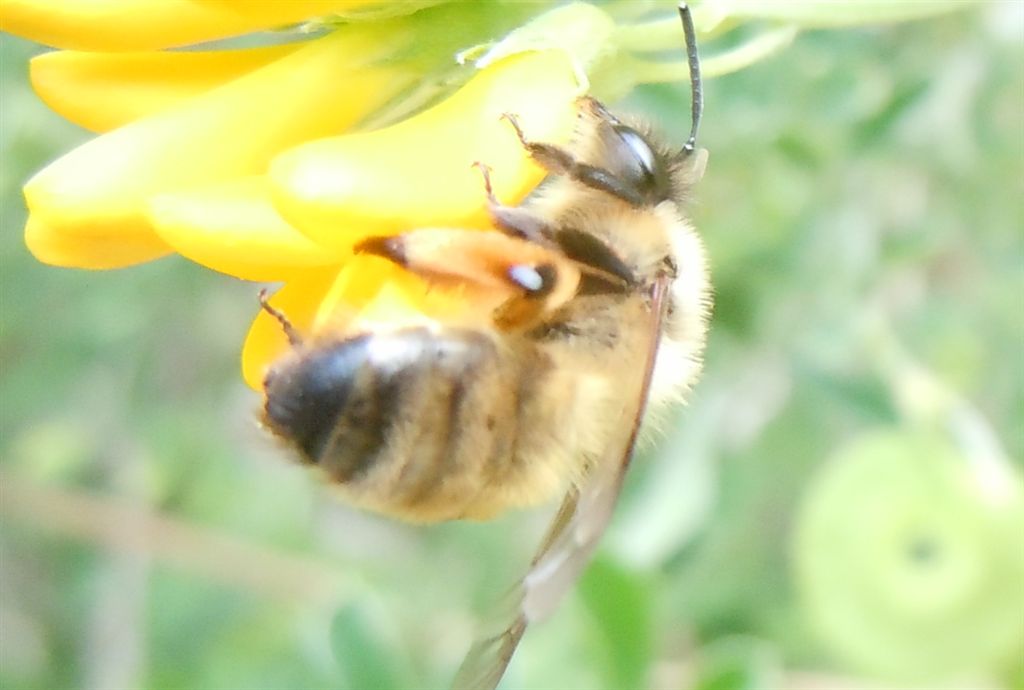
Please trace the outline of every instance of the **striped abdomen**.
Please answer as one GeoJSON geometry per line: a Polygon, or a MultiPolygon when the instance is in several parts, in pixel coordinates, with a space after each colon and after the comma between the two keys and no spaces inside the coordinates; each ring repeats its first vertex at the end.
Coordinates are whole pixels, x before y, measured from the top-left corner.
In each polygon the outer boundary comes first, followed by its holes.
{"type": "Polygon", "coordinates": [[[357,505],[415,520],[433,520],[486,516],[513,505],[530,504],[565,486],[566,472],[540,463],[535,468],[523,459],[550,452],[560,455],[559,418],[572,410],[556,411],[544,385],[553,383],[550,362],[532,346],[516,350],[500,343],[487,332],[459,329],[412,328],[388,333],[371,333],[300,350],[276,366],[267,377],[264,423],[279,436],[295,446],[304,460],[317,466],[357,505]],[[543,496],[532,496],[544,487],[543,496]]]}

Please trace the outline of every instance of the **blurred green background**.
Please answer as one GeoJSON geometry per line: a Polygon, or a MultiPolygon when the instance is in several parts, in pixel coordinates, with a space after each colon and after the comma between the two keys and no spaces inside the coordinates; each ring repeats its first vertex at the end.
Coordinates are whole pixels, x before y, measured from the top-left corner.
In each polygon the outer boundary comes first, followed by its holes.
{"type": "MultiPolygon", "coordinates": [[[[709,248],[717,297],[705,374],[691,399],[635,464],[615,521],[594,565],[552,620],[530,629],[509,671],[504,688],[799,689],[1024,687],[1024,511],[1020,475],[1024,430],[1024,10],[1008,0],[949,16],[886,28],[807,32],[772,59],[707,83],[703,142],[712,158],[691,210],[709,248]]],[[[546,511],[508,516],[494,523],[410,527],[349,510],[280,454],[254,424],[259,398],[241,384],[238,352],[256,305],[257,286],[208,272],[177,257],[107,274],[38,265],[23,247],[21,185],[35,170],[89,136],[43,108],[26,85],[26,59],[43,49],[5,34],[1,39],[0,195],[0,688],[439,688],[447,685],[485,604],[520,572],[546,520],[546,511]]],[[[640,88],[621,108],[645,112],[681,143],[689,123],[685,87],[640,88]]]]}

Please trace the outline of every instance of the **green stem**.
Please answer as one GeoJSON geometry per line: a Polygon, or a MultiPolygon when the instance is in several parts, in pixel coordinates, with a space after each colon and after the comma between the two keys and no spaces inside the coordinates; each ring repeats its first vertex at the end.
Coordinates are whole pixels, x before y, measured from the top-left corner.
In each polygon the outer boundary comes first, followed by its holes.
{"type": "MultiPolygon", "coordinates": [[[[683,42],[680,20],[676,13],[669,16],[654,20],[618,26],[615,33],[617,44],[623,49],[630,52],[655,52],[679,49],[683,42]]],[[[692,9],[695,27],[700,39],[708,40],[731,28],[733,23],[724,21],[725,17],[712,4],[703,4],[692,9]]]]}
{"type": "Polygon", "coordinates": [[[729,17],[740,20],[764,19],[791,23],[804,28],[832,28],[876,24],[882,24],[919,19],[953,11],[967,9],[981,4],[973,0],[922,0],[906,1],[882,0],[776,0],[769,2],[762,0],[728,0],[722,3],[721,11],[729,17]]]}
{"type": "MultiPolygon", "coordinates": [[[[701,59],[701,72],[704,77],[719,76],[740,70],[765,58],[790,44],[798,33],[797,27],[788,26],[764,32],[731,50],[701,59]]],[[[685,60],[666,62],[658,62],[639,59],[635,59],[632,65],[641,83],[667,83],[687,80],[689,76],[689,69],[685,60]]]]}

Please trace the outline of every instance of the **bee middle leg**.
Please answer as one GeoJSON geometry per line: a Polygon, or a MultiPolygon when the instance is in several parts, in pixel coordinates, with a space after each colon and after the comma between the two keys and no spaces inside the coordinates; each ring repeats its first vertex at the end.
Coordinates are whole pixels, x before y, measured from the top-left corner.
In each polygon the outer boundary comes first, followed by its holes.
{"type": "Polygon", "coordinates": [[[521,143],[535,161],[551,173],[565,175],[590,188],[607,193],[635,207],[642,206],[645,200],[635,188],[608,170],[579,161],[567,150],[556,145],[533,141],[526,137],[517,119],[513,114],[506,113],[501,116],[510,123],[521,143]]]}
{"type": "Polygon", "coordinates": [[[267,288],[262,288],[258,294],[258,298],[261,309],[268,314],[278,322],[290,344],[294,346],[302,345],[303,339],[299,332],[284,313],[270,304],[267,288]]]}

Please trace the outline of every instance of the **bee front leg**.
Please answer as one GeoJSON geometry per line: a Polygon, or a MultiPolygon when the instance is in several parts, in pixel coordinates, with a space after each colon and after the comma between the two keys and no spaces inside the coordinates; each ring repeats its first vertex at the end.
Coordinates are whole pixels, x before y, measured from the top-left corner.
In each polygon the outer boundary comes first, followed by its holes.
{"type": "Polygon", "coordinates": [[[506,113],[501,116],[510,123],[521,143],[535,161],[551,173],[564,175],[590,188],[607,193],[635,207],[642,206],[646,201],[634,186],[626,182],[608,170],[582,162],[575,158],[571,152],[555,145],[532,141],[526,137],[517,119],[513,114],[506,113]]]}
{"type": "Polygon", "coordinates": [[[514,237],[545,246],[554,246],[552,239],[554,232],[554,228],[541,218],[525,208],[504,205],[498,200],[493,191],[490,178],[490,168],[482,162],[478,161],[473,164],[481,173],[488,204],[488,208],[492,221],[496,228],[514,237]]]}

